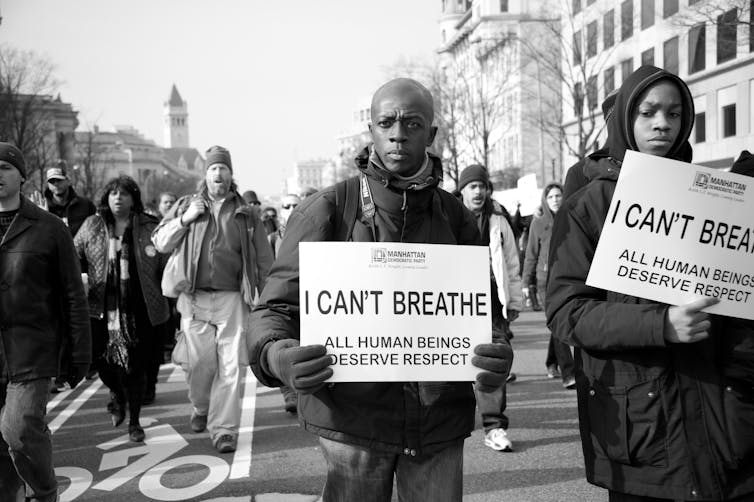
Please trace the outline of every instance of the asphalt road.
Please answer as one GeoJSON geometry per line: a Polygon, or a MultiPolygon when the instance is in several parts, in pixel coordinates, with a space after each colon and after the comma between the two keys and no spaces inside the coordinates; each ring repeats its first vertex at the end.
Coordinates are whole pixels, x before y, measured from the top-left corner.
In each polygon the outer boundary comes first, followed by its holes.
{"type": "MultiPolygon", "coordinates": [[[[113,429],[105,408],[109,395],[99,380],[88,381],[74,390],[54,396],[48,406],[48,423],[53,434],[54,462],[61,486],[61,501],[199,501],[248,502],[315,501],[324,482],[325,467],[315,437],[300,429],[296,418],[283,412],[281,395],[277,390],[258,386],[251,373],[247,375],[244,394],[242,424],[238,450],[232,454],[218,454],[212,446],[207,433],[194,434],[188,424],[189,410],[183,371],[171,365],[164,365],[161,370],[156,402],[141,411],[147,437],[145,443],[130,443],[127,438],[127,423],[113,429]]],[[[519,378],[508,389],[509,435],[516,451],[509,453],[496,452],[484,446],[480,419],[465,447],[464,501],[568,501],[589,502],[606,500],[606,492],[588,485],[584,480],[575,404],[575,392],[563,389],[559,380],[547,379],[544,372],[544,358],[548,340],[542,313],[525,312],[513,325],[515,355],[514,370],[519,378]]]]}

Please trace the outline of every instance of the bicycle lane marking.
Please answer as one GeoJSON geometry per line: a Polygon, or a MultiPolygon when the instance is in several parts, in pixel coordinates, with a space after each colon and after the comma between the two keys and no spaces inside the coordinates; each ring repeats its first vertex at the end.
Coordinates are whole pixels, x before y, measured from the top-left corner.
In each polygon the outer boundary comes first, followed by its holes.
{"type": "Polygon", "coordinates": [[[257,380],[248,366],[245,370],[244,393],[242,399],[242,411],[236,450],[233,459],[229,479],[238,479],[250,477],[252,454],[253,433],[256,403],[256,394],[257,380]]]}
{"type": "Polygon", "coordinates": [[[80,394],[61,412],[48,424],[50,434],[54,434],[77,410],[97,392],[102,385],[102,381],[98,379],[94,381],[80,394]]]}

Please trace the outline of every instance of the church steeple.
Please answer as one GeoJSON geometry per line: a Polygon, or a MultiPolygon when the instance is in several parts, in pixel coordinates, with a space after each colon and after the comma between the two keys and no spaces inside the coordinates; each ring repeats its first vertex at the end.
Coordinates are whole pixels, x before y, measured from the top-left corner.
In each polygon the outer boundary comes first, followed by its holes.
{"type": "Polygon", "coordinates": [[[164,104],[164,138],[165,146],[169,148],[175,148],[180,147],[185,148],[189,148],[188,112],[187,107],[187,102],[183,100],[174,83],[168,99],[164,104]]]}

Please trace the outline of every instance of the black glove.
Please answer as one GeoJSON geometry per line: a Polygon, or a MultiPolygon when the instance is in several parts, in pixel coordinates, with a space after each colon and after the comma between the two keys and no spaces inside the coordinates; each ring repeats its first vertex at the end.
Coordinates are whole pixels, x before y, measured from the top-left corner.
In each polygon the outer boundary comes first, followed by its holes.
{"type": "Polygon", "coordinates": [[[510,346],[505,343],[487,343],[477,345],[474,349],[475,356],[472,357],[472,364],[478,368],[485,370],[477,374],[476,381],[476,389],[482,392],[490,392],[501,387],[506,380],[510,370],[513,358],[513,352],[510,346]]]}
{"type": "Polygon", "coordinates": [[[73,390],[84,378],[89,370],[90,365],[87,363],[71,363],[63,380],[68,383],[73,390]]]}
{"type": "Polygon", "coordinates": [[[279,379],[297,392],[304,394],[314,393],[324,386],[326,380],[332,376],[333,370],[329,367],[332,363],[332,359],[326,354],[326,348],[322,345],[299,346],[299,341],[294,339],[286,339],[273,342],[267,352],[267,360],[270,371],[279,379]]]}

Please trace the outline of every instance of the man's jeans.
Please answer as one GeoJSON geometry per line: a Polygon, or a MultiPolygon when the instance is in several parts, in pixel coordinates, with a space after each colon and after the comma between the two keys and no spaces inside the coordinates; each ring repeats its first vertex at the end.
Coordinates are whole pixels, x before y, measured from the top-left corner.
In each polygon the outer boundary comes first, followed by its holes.
{"type": "Polygon", "coordinates": [[[50,378],[42,378],[14,383],[0,378],[0,471],[0,501],[14,501],[19,488],[25,483],[27,500],[38,502],[56,501],[57,497],[57,484],[52,461],[52,446],[49,430],[45,421],[46,407],[49,395],[50,378]]]}
{"type": "Polygon", "coordinates": [[[399,502],[452,502],[461,501],[463,484],[463,441],[433,454],[414,457],[402,454],[389,453],[372,450],[365,447],[337,442],[320,437],[319,441],[327,463],[328,473],[322,497],[322,502],[390,502],[394,476],[396,483],[399,502]]]}
{"type": "Polygon", "coordinates": [[[228,434],[237,437],[241,413],[241,367],[248,365],[244,333],[249,311],[239,292],[223,291],[198,291],[193,294],[181,293],[177,304],[187,347],[189,369],[187,373],[188,396],[197,414],[208,416],[207,427],[214,445],[221,435],[228,434]]]}
{"type": "MultiPolygon", "coordinates": [[[[497,428],[508,429],[509,424],[509,420],[504,412],[507,406],[507,392],[506,383],[504,382],[501,387],[489,392],[478,391],[475,386],[474,390],[478,408],[482,418],[482,422],[485,433],[497,428]]],[[[510,330],[508,321],[501,317],[496,319],[497,325],[493,324],[492,337],[492,343],[505,343],[505,339],[510,340],[510,330]]]]}

